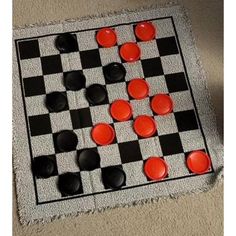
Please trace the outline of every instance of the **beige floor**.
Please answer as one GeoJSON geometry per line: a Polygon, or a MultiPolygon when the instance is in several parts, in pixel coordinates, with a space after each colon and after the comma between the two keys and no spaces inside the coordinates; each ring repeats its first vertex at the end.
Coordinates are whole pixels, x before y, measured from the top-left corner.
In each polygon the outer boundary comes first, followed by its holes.
{"type": "MultiPolygon", "coordinates": [[[[223,235],[223,186],[219,186],[209,192],[196,195],[182,197],[176,200],[161,201],[157,203],[129,208],[121,208],[107,211],[103,213],[96,213],[92,215],[85,215],[75,218],[68,218],[64,220],[59,220],[46,225],[36,225],[28,227],[22,227],[19,223],[16,208],[15,192],[14,191],[13,209],[14,223],[13,227],[15,236],[42,235],[54,236],[93,235],[145,235],[178,236],[208,236],[223,235]]],[[[183,0],[181,1],[188,10],[192,23],[197,46],[205,69],[207,74],[209,88],[216,111],[218,126],[221,137],[223,132],[223,18],[223,5],[222,0],[183,0]]],[[[149,0],[121,0],[117,1],[111,0],[46,0],[14,0],[13,17],[14,26],[21,26],[28,24],[60,20],[94,14],[117,10],[124,8],[134,8],[155,3],[164,3],[168,1],[164,0],[159,1],[149,0]]]]}

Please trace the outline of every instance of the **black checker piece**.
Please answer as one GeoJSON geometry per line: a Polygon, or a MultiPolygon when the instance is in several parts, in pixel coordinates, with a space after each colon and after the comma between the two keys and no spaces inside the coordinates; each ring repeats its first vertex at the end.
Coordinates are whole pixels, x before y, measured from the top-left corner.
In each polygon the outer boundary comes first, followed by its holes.
{"type": "Polygon", "coordinates": [[[58,112],[63,111],[67,106],[68,108],[68,104],[66,96],[63,93],[59,92],[53,92],[51,93],[46,95],[46,99],[45,103],[47,108],[50,112],[58,112]]]}
{"type": "Polygon", "coordinates": [[[58,36],[57,37],[55,41],[55,45],[58,50],[62,53],[68,53],[76,51],[78,51],[78,44],[76,38],[76,36],[72,34],[68,33],[64,33],[58,36]]]}
{"type": "Polygon", "coordinates": [[[104,76],[107,83],[114,83],[118,82],[125,81],[126,71],[125,67],[120,63],[116,62],[114,62],[105,66],[103,69],[104,76]]]}
{"type": "Polygon", "coordinates": [[[40,156],[34,158],[33,161],[32,167],[34,175],[39,178],[48,178],[52,176],[57,174],[58,173],[55,159],[55,155],[54,158],[50,156],[40,156]]]}
{"type": "Polygon", "coordinates": [[[99,84],[91,84],[86,90],[86,98],[91,105],[98,105],[102,104],[108,100],[107,93],[107,91],[103,85],[99,84]]]}
{"type": "Polygon", "coordinates": [[[56,135],[56,145],[59,151],[65,152],[69,152],[70,151],[75,150],[78,143],[78,139],[76,134],[73,131],[69,130],[65,130],[60,132],[56,135]]]}
{"type": "Polygon", "coordinates": [[[110,166],[112,167],[107,167],[102,169],[102,180],[105,188],[107,189],[111,188],[112,189],[118,189],[125,185],[126,179],[126,175],[124,171],[119,167],[115,166],[110,166]]]}
{"type": "Polygon", "coordinates": [[[91,149],[86,149],[78,151],[78,162],[80,169],[81,170],[85,170],[90,171],[100,167],[100,155],[95,151],[91,149]]]}
{"type": "Polygon", "coordinates": [[[62,194],[64,196],[72,195],[76,194],[81,193],[82,184],[81,181],[80,175],[76,173],[68,172],[59,176],[58,185],[59,190],[62,194]]]}
{"type": "Polygon", "coordinates": [[[85,87],[85,84],[86,80],[84,74],[80,71],[73,71],[69,72],[66,72],[64,75],[64,84],[65,86],[68,90],[77,91],[85,87]]]}

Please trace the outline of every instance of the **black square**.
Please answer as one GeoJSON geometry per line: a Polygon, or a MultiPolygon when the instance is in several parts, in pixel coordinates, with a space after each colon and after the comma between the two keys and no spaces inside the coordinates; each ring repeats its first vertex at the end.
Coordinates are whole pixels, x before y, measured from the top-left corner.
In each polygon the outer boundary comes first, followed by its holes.
{"type": "Polygon", "coordinates": [[[38,95],[45,94],[46,92],[45,87],[44,80],[42,76],[36,76],[38,77],[34,77],[24,78],[23,80],[25,95],[26,97],[38,95]]]}
{"type": "Polygon", "coordinates": [[[166,82],[168,89],[170,93],[175,92],[181,91],[188,90],[188,86],[187,85],[185,76],[183,72],[179,72],[181,73],[177,73],[165,75],[166,82]]]}
{"type": "Polygon", "coordinates": [[[120,152],[121,162],[124,163],[134,162],[137,161],[142,160],[142,155],[140,149],[140,147],[138,141],[132,141],[130,142],[118,143],[119,150],[120,152]]]}
{"type": "Polygon", "coordinates": [[[53,56],[49,56],[41,57],[41,61],[43,73],[43,75],[53,74],[56,73],[60,73],[62,72],[62,68],[61,59],[60,55],[51,55],[53,56]]]}
{"type": "Polygon", "coordinates": [[[145,77],[149,77],[163,75],[163,70],[160,58],[158,56],[157,58],[153,58],[149,59],[141,60],[143,71],[145,77]]]}
{"type": "Polygon", "coordinates": [[[81,183],[79,188],[77,192],[74,193],[69,195],[67,194],[61,193],[61,196],[64,197],[72,196],[82,194],[83,192],[83,187],[81,177],[80,172],[73,172],[73,174],[75,174],[79,176],[80,182],[81,183]]]}
{"type": "Polygon", "coordinates": [[[181,153],[183,153],[183,149],[179,134],[177,133],[173,133],[175,134],[170,134],[159,136],[160,144],[162,149],[163,155],[164,156],[176,154],[181,153]]]}
{"type": "Polygon", "coordinates": [[[70,110],[71,117],[73,129],[76,129],[90,127],[92,126],[92,120],[90,110],[89,108],[81,108],[83,109],[70,110]]]}
{"type": "Polygon", "coordinates": [[[198,129],[197,119],[196,118],[194,110],[190,110],[186,111],[176,112],[174,113],[177,125],[179,132],[184,131],[192,130],[197,129],[198,129]]]}
{"type": "Polygon", "coordinates": [[[179,53],[178,48],[177,46],[175,37],[168,37],[164,38],[161,38],[157,39],[157,44],[160,56],[164,56],[173,54],[177,54],[179,53]]]}
{"type": "Polygon", "coordinates": [[[81,51],[80,54],[81,62],[83,70],[84,69],[90,68],[99,67],[101,66],[101,62],[99,50],[98,49],[95,49],[91,50],[81,51]]]}
{"type": "Polygon", "coordinates": [[[50,120],[49,114],[42,114],[44,115],[30,116],[29,117],[29,124],[30,126],[31,136],[35,136],[39,135],[48,134],[52,132],[50,120]]]}
{"type": "Polygon", "coordinates": [[[18,43],[20,56],[20,59],[27,59],[40,57],[40,52],[39,47],[38,40],[31,40],[27,41],[23,41],[18,43]]]}

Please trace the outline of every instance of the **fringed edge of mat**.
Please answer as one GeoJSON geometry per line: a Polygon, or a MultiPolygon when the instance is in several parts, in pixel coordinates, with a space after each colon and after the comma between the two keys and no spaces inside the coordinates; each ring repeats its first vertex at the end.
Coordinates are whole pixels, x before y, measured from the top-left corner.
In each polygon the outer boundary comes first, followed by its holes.
{"type": "MultiPolygon", "coordinates": [[[[223,184],[224,174],[224,167],[222,166],[215,174],[212,180],[204,187],[199,188],[189,191],[180,192],[175,194],[171,194],[167,196],[162,196],[151,198],[134,201],[128,203],[118,204],[114,206],[99,208],[93,210],[72,212],[73,213],[55,215],[50,217],[31,220],[27,220],[23,212],[22,208],[17,199],[17,211],[19,218],[20,223],[24,226],[28,226],[32,224],[43,224],[52,222],[59,219],[63,219],[69,217],[75,217],[79,216],[83,214],[92,214],[122,207],[126,208],[138,205],[142,205],[151,203],[155,203],[164,200],[173,199],[177,199],[183,196],[202,193],[207,192],[220,185],[223,184]]],[[[193,35],[192,26],[191,22],[186,9],[182,6],[179,5],[178,1],[171,1],[166,4],[154,4],[147,6],[135,8],[131,9],[131,8],[119,10],[120,11],[113,11],[105,13],[95,14],[78,18],[68,19],[57,21],[51,21],[47,23],[43,23],[27,24],[23,26],[19,26],[12,28],[15,30],[29,28],[62,24],[84,21],[86,20],[120,15],[128,13],[146,11],[150,10],[177,6],[181,8],[183,15],[185,21],[188,29],[190,39],[193,43],[192,46],[194,49],[194,53],[197,61],[197,65],[200,69],[199,74],[201,74],[206,83],[206,88],[208,92],[209,102],[208,102],[211,108],[214,112],[213,116],[216,129],[216,131],[222,142],[222,138],[219,134],[216,121],[215,109],[212,103],[211,96],[208,89],[206,77],[206,73],[204,69],[198,53],[198,49],[196,45],[196,41],[193,35]]],[[[16,198],[21,190],[17,186],[19,186],[18,181],[20,181],[16,178],[17,172],[17,162],[13,157],[14,167],[14,175],[16,184],[16,198]]],[[[15,128],[13,124],[13,130],[15,128]]]]}
{"type": "Polygon", "coordinates": [[[132,8],[127,8],[115,11],[111,11],[89,15],[81,16],[83,17],[70,18],[62,20],[57,20],[46,22],[42,22],[30,24],[25,24],[21,26],[13,26],[13,30],[16,30],[30,28],[46,26],[53,26],[53,25],[69,23],[78,22],[84,21],[92,19],[99,19],[105,17],[113,16],[117,16],[128,13],[132,13],[145,11],[154,9],[170,7],[179,5],[178,1],[177,0],[175,1],[170,1],[164,4],[153,4],[145,6],[132,8]]]}

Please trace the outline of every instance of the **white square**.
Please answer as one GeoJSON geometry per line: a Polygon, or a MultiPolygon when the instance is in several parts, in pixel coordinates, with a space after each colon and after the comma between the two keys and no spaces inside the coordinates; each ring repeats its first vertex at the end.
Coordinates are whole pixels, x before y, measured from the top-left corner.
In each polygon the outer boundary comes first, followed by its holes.
{"type": "Polygon", "coordinates": [[[183,63],[180,54],[176,54],[174,55],[162,56],[161,58],[161,62],[163,69],[164,74],[169,74],[183,72],[184,70],[183,63]]]}
{"type": "Polygon", "coordinates": [[[175,155],[165,156],[164,158],[168,166],[168,178],[172,178],[181,177],[188,175],[190,175],[190,174],[186,166],[185,154],[177,154],[175,155]]]}
{"type": "Polygon", "coordinates": [[[101,169],[96,169],[90,172],[91,181],[93,188],[94,192],[96,192],[105,191],[105,190],[102,180],[102,174],[101,169]]]}
{"type": "Polygon", "coordinates": [[[105,123],[109,124],[113,122],[112,118],[111,118],[109,110],[109,105],[107,104],[103,105],[102,105],[91,107],[90,108],[90,109],[93,125],[95,125],[99,123],[105,123]]]}
{"type": "Polygon", "coordinates": [[[57,36],[53,35],[54,36],[50,36],[38,38],[39,47],[40,51],[40,56],[44,56],[55,55],[59,54],[59,50],[55,47],[55,40],[57,36]]]}
{"type": "Polygon", "coordinates": [[[140,47],[141,51],[141,59],[146,59],[159,57],[159,53],[157,45],[156,40],[150,40],[152,41],[142,42],[138,42],[138,46],[140,47]]]}
{"type": "Polygon", "coordinates": [[[21,69],[22,77],[25,78],[30,77],[41,76],[43,74],[42,71],[41,61],[40,58],[32,58],[34,59],[29,59],[21,60],[21,69]]]}
{"type": "Polygon", "coordinates": [[[135,36],[133,30],[133,26],[131,25],[121,25],[123,26],[119,26],[115,27],[115,30],[117,35],[117,39],[118,45],[125,44],[123,43],[130,42],[134,42],[136,41],[135,36]]]}
{"type": "Polygon", "coordinates": [[[54,113],[50,113],[50,118],[52,130],[53,133],[56,133],[62,130],[71,130],[73,129],[72,124],[70,113],[69,111],[60,111],[62,112],[54,113]]]}
{"type": "Polygon", "coordinates": [[[161,115],[157,116],[154,117],[157,124],[158,135],[162,135],[174,133],[178,132],[177,123],[176,125],[175,117],[173,113],[170,113],[162,116],[161,115]]]}
{"type": "Polygon", "coordinates": [[[63,82],[63,73],[58,73],[56,74],[44,75],[44,81],[45,85],[46,93],[49,93],[57,91],[62,92],[66,90],[63,82]]]}
{"type": "Polygon", "coordinates": [[[31,137],[31,139],[32,153],[34,157],[45,155],[51,155],[55,153],[54,145],[53,141],[53,137],[52,134],[47,134],[45,135],[35,136],[31,137]]]}
{"type": "Polygon", "coordinates": [[[198,130],[194,130],[182,132],[179,133],[180,137],[184,152],[187,152],[196,150],[200,150],[205,149],[205,147],[203,137],[201,132],[198,128],[198,130]]]}
{"type": "Polygon", "coordinates": [[[86,89],[82,89],[78,91],[67,91],[67,96],[69,107],[70,110],[77,109],[85,108],[89,107],[89,104],[85,96],[86,89]]]}
{"type": "Polygon", "coordinates": [[[140,138],[139,143],[142,156],[143,160],[145,160],[149,158],[150,157],[162,157],[163,155],[160,144],[159,139],[158,137],[151,137],[153,138],[141,139],[140,138]]]}
{"type": "Polygon", "coordinates": [[[103,167],[118,165],[122,164],[121,163],[120,155],[118,145],[116,144],[110,144],[112,145],[103,146],[99,146],[98,149],[98,154],[99,152],[101,163],[100,161],[100,166],[103,167]]]}
{"type": "Polygon", "coordinates": [[[126,70],[126,81],[129,81],[135,78],[144,78],[144,76],[141,62],[139,61],[135,61],[137,62],[129,63],[125,63],[123,64],[126,70]]]}
{"type": "Polygon", "coordinates": [[[87,87],[93,84],[100,84],[104,85],[106,84],[105,81],[103,73],[102,67],[96,67],[98,68],[84,69],[83,68],[83,72],[86,78],[86,87],[87,87]]]}
{"type": "Polygon", "coordinates": [[[133,111],[133,117],[136,118],[137,116],[144,115],[153,116],[153,113],[150,106],[150,100],[148,96],[147,98],[146,98],[139,100],[131,100],[130,103],[132,107],[133,111]]]}
{"type": "Polygon", "coordinates": [[[56,154],[56,158],[58,170],[58,173],[61,174],[68,172],[78,172],[80,171],[79,166],[77,160],[77,152],[75,151],[71,151],[73,152],[66,152],[58,154],[56,154]]]}
{"type": "Polygon", "coordinates": [[[44,95],[39,95],[37,96],[25,97],[26,107],[28,117],[29,116],[44,114],[50,113],[49,112],[45,105],[45,100],[46,96],[44,95]]]}
{"type": "Polygon", "coordinates": [[[82,130],[83,138],[83,147],[81,148],[90,148],[95,147],[97,146],[95,142],[92,139],[91,135],[92,127],[88,127],[88,128],[79,129],[82,130]]]}
{"type": "Polygon", "coordinates": [[[152,21],[152,22],[155,27],[157,32],[156,37],[157,38],[161,38],[175,36],[175,34],[172,22],[170,18],[166,19],[161,19],[152,21]]]}
{"type": "Polygon", "coordinates": [[[190,91],[186,90],[188,91],[184,91],[172,93],[170,95],[173,101],[174,108],[173,106],[174,113],[175,112],[189,110],[195,109],[194,108],[192,97],[190,93],[190,91]]]}
{"type": "Polygon", "coordinates": [[[147,183],[147,179],[145,175],[144,176],[143,167],[143,161],[137,161],[135,162],[127,163],[122,165],[123,169],[126,174],[126,184],[127,186],[131,186],[140,184],[147,183]]]}
{"type": "Polygon", "coordinates": [[[81,171],[80,173],[83,190],[84,195],[85,194],[92,193],[93,191],[93,187],[91,181],[90,172],[86,171],[81,171]]]}
{"type": "Polygon", "coordinates": [[[100,48],[99,51],[102,64],[104,66],[110,63],[115,62],[121,62],[121,60],[119,54],[119,50],[117,46],[113,46],[115,47],[105,48],[100,48]]]}
{"type": "Polygon", "coordinates": [[[133,129],[133,121],[124,121],[126,122],[122,122],[114,123],[115,130],[116,132],[116,136],[118,143],[131,141],[135,140],[139,139],[138,138],[133,129]]]}
{"type": "Polygon", "coordinates": [[[92,31],[79,32],[76,34],[78,43],[79,50],[82,51],[87,50],[94,49],[98,48],[98,45],[96,41],[96,32],[91,30],[92,31]]]}
{"type": "Polygon", "coordinates": [[[129,100],[128,94],[127,91],[127,87],[126,82],[119,82],[121,83],[110,84],[106,85],[106,90],[107,88],[109,102],[111,103],[116,100],[121,99],[125,100],[129,100]]]}
{"type": "Polygon", "coordinates": [[[168,89],[166,83],[165,77],[163,76],[155,76],[153,77],[149,77],[145,79],[148,82],[149,86],[149,96],[153,96],[160,93],[164,93],[164,94],[168,93],[168,89]]]}
{"type": "Polygon", "coordinates": [[[83,129],[74,129],[73,132],[77,135],[78,141],[78,143],[76,149],[79,150],[85,148],[86,144],[85,146],[85,141],[88,141],[86,140],[85,140],[84,136],[83,129]]]}
{"type": "Polygon", "coordinates": [[[82,68],[80,56],[79,52],[73,52],[68,54],[68,59],[70,67],[71,72],[72,71],[77,70],[81,70],[82,68]]]}
{"type": "Polygon", "coordinates": [[[39,202],[54,200],[61,199],[61,194],[58,189],[57,186],[58,176],[52,176],[52,177],[45,179],[37,179],[36,181],[38,196],[39,202]]]}
{"type": "Polygon", "coordinates": [[[62,53],[64,54],[60,54],[61,61],[62,67],[63,72],[66,72],[71,71],[70,63],[68,53],[62,53]]]}

